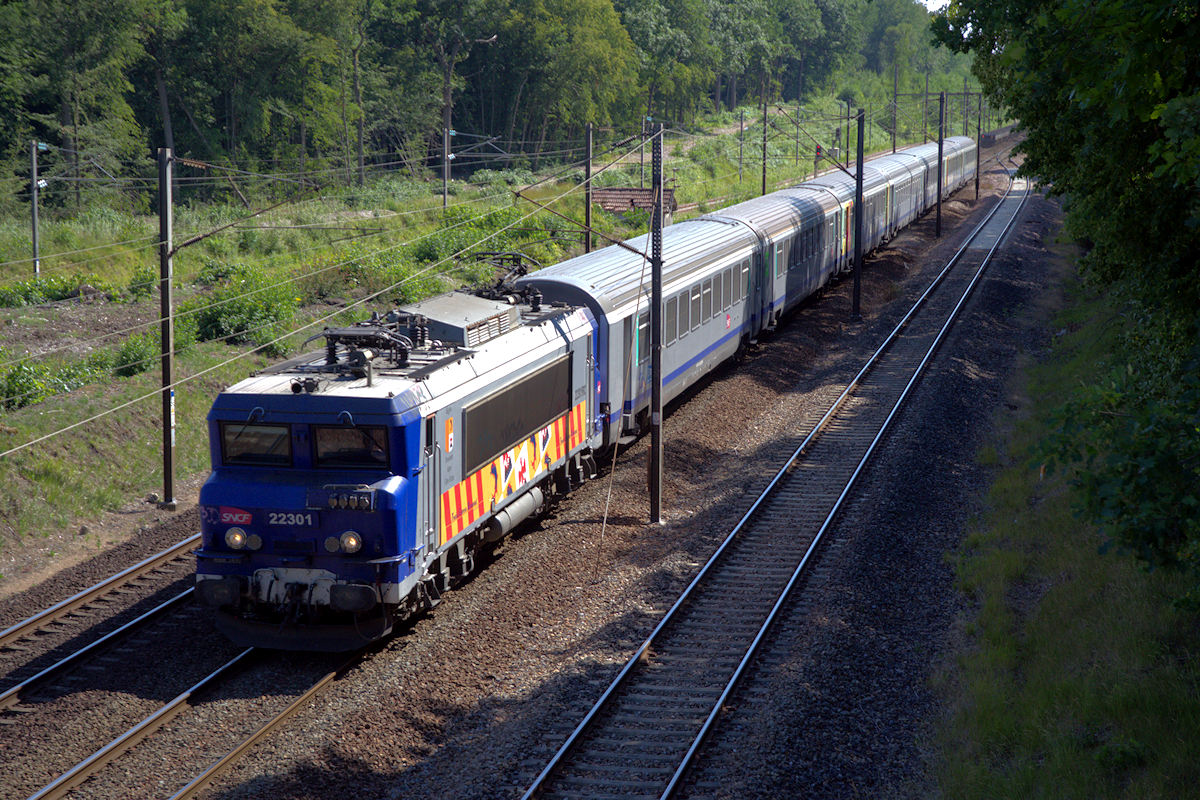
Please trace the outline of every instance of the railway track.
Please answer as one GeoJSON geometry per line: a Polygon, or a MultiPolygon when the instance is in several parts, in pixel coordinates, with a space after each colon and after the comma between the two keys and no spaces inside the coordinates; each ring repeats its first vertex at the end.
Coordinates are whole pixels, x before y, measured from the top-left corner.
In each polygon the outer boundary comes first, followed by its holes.
{"type": "Polygon", "coordinates": [[[14,624],[0,632],[0,650],[17,648],[17,644],[20,640],[64,623],[70,617],[86,617],[88,607],[102,601],[106,597],[126,591],[161,571],[169,564],[186,556],[199,544],[200,535],[196,534],[56,604],[20,622],[14,624]]]}
{"type": "Polygon", "coordinates": [[[778,614],[804,580],[813,557],[872,454],[900,410],[1024,204],[1029,187],[1013,182],[1005,195],[820,420],[577,727],[525,792],[524,798],[671,797],[778,614]]]}
{"type": "Polygon", "coordinates": [[[367,653],[359,653],[349,657],[320,656],[281,666],[282,656],[250,647],[237,653],[58,775],[54,780],[28,794],[29,800],[55,800],[83,790],[91,797],[169,796],[176,800],[196,797],[214,780],[231,767],[246,751],[276,730],[367,653]],[[276,681],[266,697],[260,687],[279,671],[287,673],[286,679],[276,681]]]}

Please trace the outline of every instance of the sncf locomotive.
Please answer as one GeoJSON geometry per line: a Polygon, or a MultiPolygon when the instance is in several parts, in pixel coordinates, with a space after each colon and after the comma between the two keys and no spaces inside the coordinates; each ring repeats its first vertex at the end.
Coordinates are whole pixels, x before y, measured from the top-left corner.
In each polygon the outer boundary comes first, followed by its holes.
{"type": "MultiPolygon", "coordinates": [[[[650,392],[649,275],[643,257],[614,245],[517,278],[500,294],[452,292],[322,333],[324,349],[274,366],[221,392],[209,413],[212,472],[200,494],[203,547],[197,552],[197,594],[225,635],[242,644],[288,649],[350,650],[386,635],[412,612],[434,606],[456,579],[472,572],[483,549],[595,473],[596,455],[645,427],[650,392]]],[[[663,395],[669,401],[852,264],[854,181],[842,173],[831,174],[664,229],[663,395]]],[[[870,161],[864,168],[864,251],[880,244],[932,206],[937,196],[937,147],[928,143],[870,161]]],[[[964,136],[944,142],[944,192],[951,192],[975,174],[975,142],[964,136]]],[[[627,242],[636,251],[649,252],[648,236],[627,242]]]]}

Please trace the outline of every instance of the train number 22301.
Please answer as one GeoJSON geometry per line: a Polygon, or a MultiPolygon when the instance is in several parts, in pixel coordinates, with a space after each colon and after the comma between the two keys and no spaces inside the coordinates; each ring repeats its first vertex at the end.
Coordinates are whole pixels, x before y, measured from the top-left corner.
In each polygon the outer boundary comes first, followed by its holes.
{"type": "Polygon", "coordinates": [[[315,514],[307,513],[268,512],[268,525],[294,526],[312,526],[316,524],[315,514]]]}

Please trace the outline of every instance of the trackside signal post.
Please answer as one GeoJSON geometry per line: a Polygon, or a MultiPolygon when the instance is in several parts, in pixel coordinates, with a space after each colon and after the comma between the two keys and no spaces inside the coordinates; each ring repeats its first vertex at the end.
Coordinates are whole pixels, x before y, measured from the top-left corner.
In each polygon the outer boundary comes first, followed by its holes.
{"type": "Polygon", "coordinates": [[[158,153],[159,183],[160,261],[161,370],[163,435],[163,496],[159,506],[174,511],[176,507],[174,472],[175,427],[175,402],[173,385],[173,366],[174,338],[172,308],[172,252],[173,221],[172,168],[173,157],[171,148],[159,148],[158,153]]]}
{"type": "Polygon", "coordinates": [[[662,335],[663,331],[662,310],[662,276],[663,268],[662,245],[663,209],[663,123],[655,125],[652,153],[652,182],[654,193],[654,202],[651,221],[651,297],[650,320],[651,376],[651,448],[649,464],[650,523],[659,524],[662,518],[663,447],[661,432],[662,424],[662,335]]]}

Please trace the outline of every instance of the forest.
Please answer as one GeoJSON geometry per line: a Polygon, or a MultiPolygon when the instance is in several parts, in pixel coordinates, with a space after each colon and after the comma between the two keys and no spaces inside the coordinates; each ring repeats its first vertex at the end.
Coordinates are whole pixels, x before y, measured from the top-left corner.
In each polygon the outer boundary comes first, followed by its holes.
{"type": "Polygon", "coordinates": [[[553,158],[565,142],[580,141],[587,122],[624,135],[636,131],[644,116],[683,127],[698,115],[762,100],[793,102],[824,93],[858,104],[889,102],[895,79],[902,92],[938,88],[961,91],[970,60],[933,45],[925,6],[910,0],[382,0],[332,3],[298,0],[19,0],[0,5],[0,166],[9,181],[0,210],[15,214],[27,200],[31,140],[45,143],[38,174],[76,190],[42,198],[46,205],[82,203],[79,186],[94,187],[130,175],[153,176],[153,149],[169,145],[179,155],[277,174],[340,170],[361,182],[366,167],[382,165],[416,175],[439,160],[443,127],[474,137],[478,151],[510,164],[521,155],[553,158]]]}

